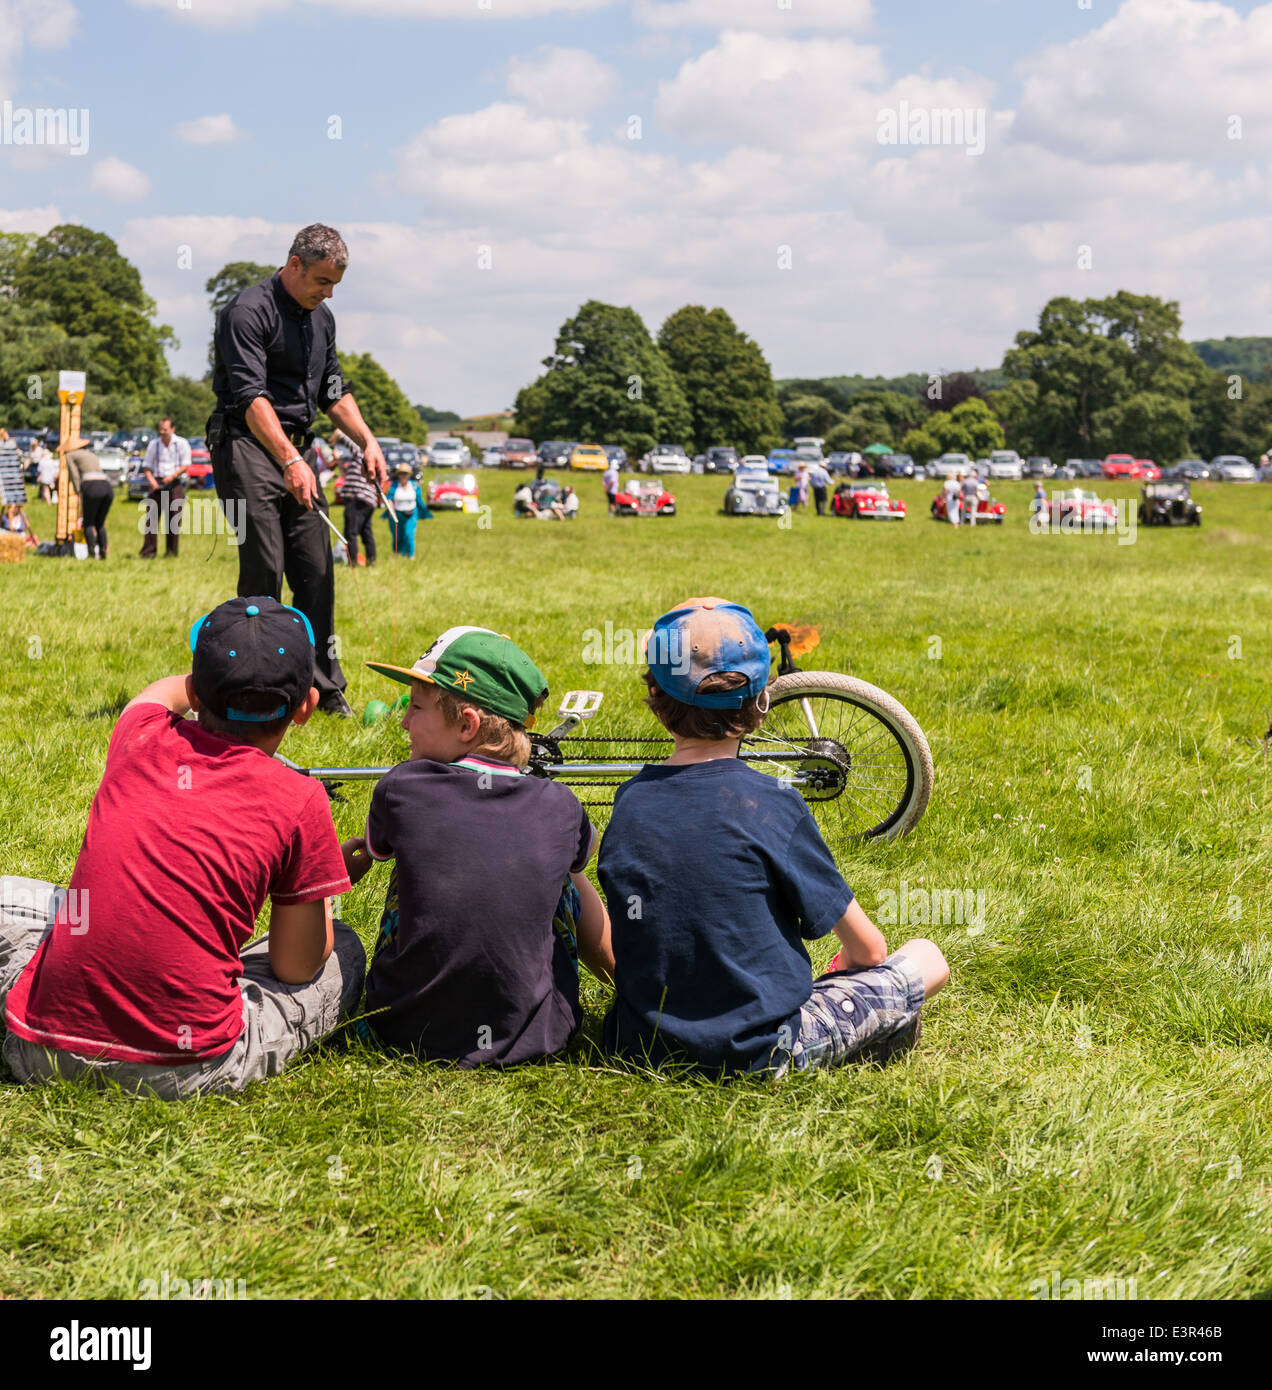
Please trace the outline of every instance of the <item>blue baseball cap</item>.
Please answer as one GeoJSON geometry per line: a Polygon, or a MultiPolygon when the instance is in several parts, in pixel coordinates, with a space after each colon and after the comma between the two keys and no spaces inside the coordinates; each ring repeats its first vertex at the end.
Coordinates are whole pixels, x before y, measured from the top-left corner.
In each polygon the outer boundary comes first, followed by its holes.
{"type": "Polygon", "coordinates": [[[739,709],[749,699],[758,697],[768,684],[771,661],[769,645],[749,609],[719,598],[688,599],[660,617],[647,637],[646,656],[651,677],[663,692],[686,705],[712,709],[739,709]],[[699,688],[708,675],[737,672],[746,676],[746,683],[734,690],[700,693],[699,688]]]}
{"type": "Polygon", "coordinates": [[[247,723],[267,723],[291,713],[302,701],[312,685],[315,657],[312,628],[305,614],[267,595],[230,599],[194,622],[190,631],[193,687],[201,703],[224,719],[247,723]],[[239,709],[243,694],[273,698],[278,703],[262,713],[239,709]]]}

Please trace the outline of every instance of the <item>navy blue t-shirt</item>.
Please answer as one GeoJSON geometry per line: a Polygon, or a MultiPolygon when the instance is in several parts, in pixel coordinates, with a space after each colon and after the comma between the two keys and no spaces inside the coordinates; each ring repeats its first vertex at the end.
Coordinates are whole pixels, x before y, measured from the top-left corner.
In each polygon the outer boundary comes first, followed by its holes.
{"type": "Polygon", "coordinates": [[[420,758],[397,765],[378,782],[372,797],[366,833],[368,851],[376,859],[395,859],[379,941],[367,978],[367,1008],[373,1030],[386,1041],[433,1059],[452,1059],[464,1066],[512,1064],[560,1051],[581,1023],[575,942],[554,927],[554,915],[569,873],[585,868],[594,834],[584,809],[570,789],[489,759],[474,758],[448,765],[420,758]]]}
{"type": "Polygon", "coordinates": [[[616,996],[604,1029],[608,1049],[652,1062],[679,1056],[711,1072],[764,1070],[780,1061],[799,1030],[799,1010],[812,994],[811,966],[803,941],[826,935],[844,914],[853,897],[799,792],[733,758],[696,764],[648,766],[618,790],[610,823],[603,837],[597,867],[609,911],[616,968],[616,996]]]}

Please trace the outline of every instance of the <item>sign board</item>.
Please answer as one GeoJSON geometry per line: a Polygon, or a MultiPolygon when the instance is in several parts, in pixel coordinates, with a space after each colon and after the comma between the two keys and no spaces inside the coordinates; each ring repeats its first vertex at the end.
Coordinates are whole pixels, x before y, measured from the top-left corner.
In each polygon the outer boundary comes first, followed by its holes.
{"type": "Polygon", "coordinates": [[[9,442],[0,442],[0,497],[5,505],[12,504],[26,504],[27,498],[20,460],[16,446],[9,442]]]}
{"type": "Polygon", "coordinates": [[[59,396],[64,400],[70,393],[78,393],[82,395],[86,390],[86,373],[82,371],[71,371],[61,370],[59,374],[58,384],[59,396]]]}

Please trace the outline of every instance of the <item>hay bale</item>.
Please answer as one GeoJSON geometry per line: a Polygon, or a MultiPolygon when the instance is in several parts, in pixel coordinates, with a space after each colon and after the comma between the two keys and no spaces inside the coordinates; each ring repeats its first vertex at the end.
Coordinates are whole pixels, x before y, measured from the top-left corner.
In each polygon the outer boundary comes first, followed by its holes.
{"type": "Polygon", "coordinates": [[[6,531],[0,531],[0,563],[16,563],[24,560],[27,547],[25,541],[25,535],[6,531]]]}

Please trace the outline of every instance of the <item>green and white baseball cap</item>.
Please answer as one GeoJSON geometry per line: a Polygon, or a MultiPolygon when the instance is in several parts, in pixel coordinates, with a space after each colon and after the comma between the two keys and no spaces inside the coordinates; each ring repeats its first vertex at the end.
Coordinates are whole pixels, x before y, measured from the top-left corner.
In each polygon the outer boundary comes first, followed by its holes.
{"type": "Polygon", "coordinates": [[[381,663],[367,662],[370,669],[405,684],[417,679],[451,692],[520,726],[532,727],[535,710],[548,693],[547,681],[528,655],[506,636],[482,627],[457,625],[440,635],[411,669],[381,663]]]}

